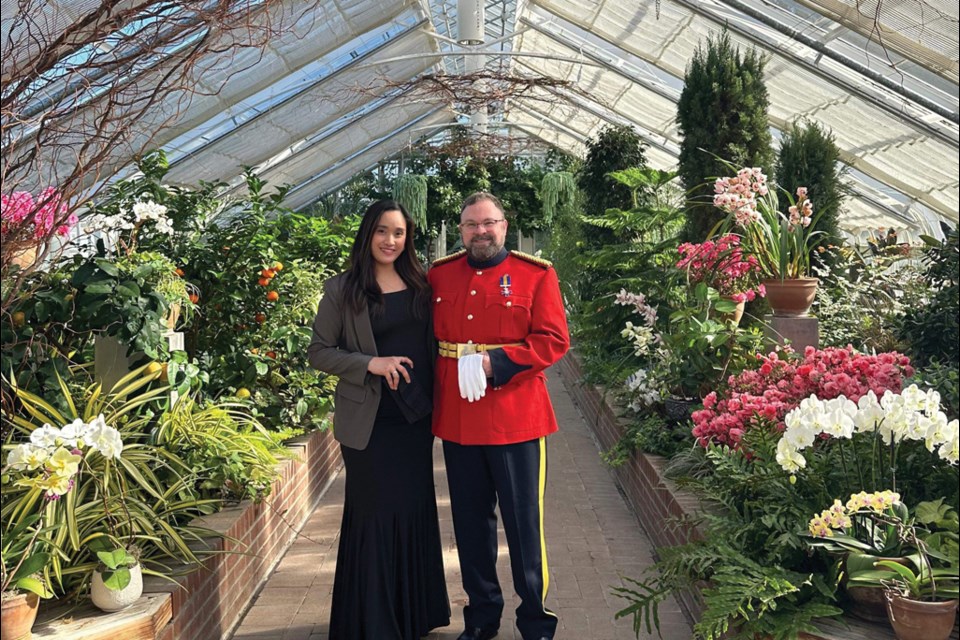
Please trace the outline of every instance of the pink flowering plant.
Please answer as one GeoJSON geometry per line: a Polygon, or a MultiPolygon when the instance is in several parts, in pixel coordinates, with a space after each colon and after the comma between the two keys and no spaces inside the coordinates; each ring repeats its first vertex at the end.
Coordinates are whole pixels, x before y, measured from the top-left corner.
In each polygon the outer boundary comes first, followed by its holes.
{"type": "Polygon", "coordinates": [[[810,276],[811,256],[816,246],[816,240],[823,232],[813,230],[818,215],[814,213],[806,187],[798,187],[795,196],[785,191],[783,195],[789,200],[786,215],[781,211],[776,189],[770,187],[761,168],[740,168],[734,176],[717,178],[714,184],[713,206],[729,214],[724,226],[742,236],[744,249],[757,260],[759,273],[763,278],[783,280],[810,276]]]}
{"type": "Polygon", "coordinates": [[[758,296],[765,296],[764,286],[757,281],[761,266],[755,256],[745,254],[741,246],[739,237],[734,234],[725,234],[714,240],[707,240],[701,243],[683,243],[678,248],[681,257],[675,266],[686,271],[689,282],[694,284],[703,282],[718,292],[719,296],[728,297],[735,302],[752,301],[758,296]]]}
{"type": "Polygon", "coordinates": [[[64,237],[77,222],[76,214],[68,213],[68,208],[61,195],[54,187],[47,187],[35,199],[30,192],[16,191],[9,195],[5,194],[0,195],[0,231],[5,242],[9,234],[15,233],[23,227],[30,227],[30,237],[37,241],[43,241],[53,233],[64,237]]]}
{"type": "Polygon", "coordinates": [[[744,433],[753,428],[785,430],[784,419],[788,412],[799,406],[803,399],[813,395],[824,400],[843,396],[854,403],[870,391],[879,396],[888,390],[900,392],[905,379],[913,375],[913,369],[907,357],[895,352],[868,355],[857,353],[849,346],[845,348],[830,347],[820,350],[808,347],[801,358],[786,349],[787,358],[776,352],[757,356],[758,367],[748,369],[728,378],[726,390],[709,392],[704,399],[704,409],[693,413],[694,428],[693,434],[704,447],[711,443],[737,447],[744,433]]]}

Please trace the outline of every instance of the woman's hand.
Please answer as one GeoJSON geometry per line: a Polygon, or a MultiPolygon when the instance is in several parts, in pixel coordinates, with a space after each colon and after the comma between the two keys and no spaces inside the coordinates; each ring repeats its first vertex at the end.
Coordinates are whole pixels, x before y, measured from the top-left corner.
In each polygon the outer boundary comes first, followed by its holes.
{"type": "Polygon", "coordinates": [[[374,357],[369,361],[367,369],[370,373],[384,377],[390,389],[396,390],[399,384],[401,375],[410,384],[411,379],[407,370],[404,365],[413,368],[413,363],[410,358],[401,356],[393,356],[389,357],[374,357]]]}

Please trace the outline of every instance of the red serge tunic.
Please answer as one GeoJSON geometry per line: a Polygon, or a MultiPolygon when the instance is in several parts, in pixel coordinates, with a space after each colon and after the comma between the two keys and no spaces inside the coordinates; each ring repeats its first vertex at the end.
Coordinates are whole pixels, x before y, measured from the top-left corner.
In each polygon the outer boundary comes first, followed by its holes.
{"type": "Polygon", "coordinates": [[[437,340],[454,343],[497,344],[523,343],[519,346],[509,346],[489,352],[494,374],[482,399],[471,403],[459,396],[457,359],[439,356],[435,373],[433,432],[439,438],[465,445],[492,445],[524,442],[555,432],[558,428],[546,386],[543,370],[561,358],[570,346],[565,312],[555,271],[548,262],[513,251],[494,267],[470,267],[465,252],[436,261],[427,276],[433,291],[434,330],[437,340]]]}

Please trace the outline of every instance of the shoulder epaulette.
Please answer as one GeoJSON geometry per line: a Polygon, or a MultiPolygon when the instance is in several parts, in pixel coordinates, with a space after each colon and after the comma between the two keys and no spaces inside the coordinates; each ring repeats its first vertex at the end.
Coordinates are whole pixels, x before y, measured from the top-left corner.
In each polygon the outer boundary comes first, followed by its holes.
{"type": "Polygon", "coordinates": [[[516,250],[511,250],[510,254],[518,258],[545,268],[549,268],[553,266],[551,262],[547,260],[516,250]]]}
{"type": "Polygon", "coordinates": [[[461,250],[454,253],[437,259],[432,262],[432,266],[438,266],[454,260],[460,258],[466,254],[466,250],[461,250]]]}

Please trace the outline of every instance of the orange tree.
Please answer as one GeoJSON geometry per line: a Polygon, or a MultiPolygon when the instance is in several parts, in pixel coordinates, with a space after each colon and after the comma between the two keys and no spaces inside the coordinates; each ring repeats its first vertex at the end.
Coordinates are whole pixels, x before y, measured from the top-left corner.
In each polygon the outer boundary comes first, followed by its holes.
{"type": "Polygon", "coordinates": [[[181,244],[176,251],[186,278],[198,288],[197,319],[187,330],[187,354],[210,376],[205,390],[214,395],[230,394],[250,399],[263,423],[276,428],[319,428],[328,411],[332,387],[327,377],[311,370],[306,361],[306,350],[311,337],[311,326],[325,279],[341,269],[356,229],[356,219],[334,222],[293,212],[282,207],[285,188],[266,195],[264,182],[249,171],[246,176],[248,197],[228,207],[206,225],[193,241],[181,244]]]}

